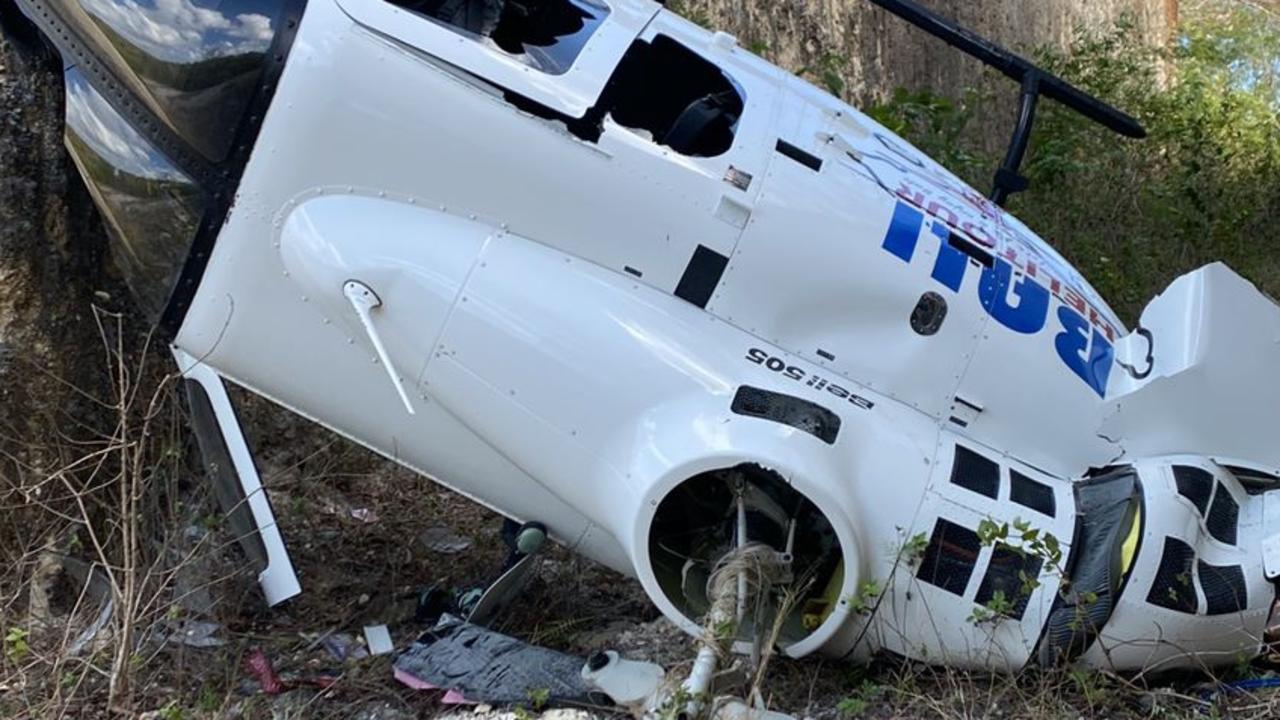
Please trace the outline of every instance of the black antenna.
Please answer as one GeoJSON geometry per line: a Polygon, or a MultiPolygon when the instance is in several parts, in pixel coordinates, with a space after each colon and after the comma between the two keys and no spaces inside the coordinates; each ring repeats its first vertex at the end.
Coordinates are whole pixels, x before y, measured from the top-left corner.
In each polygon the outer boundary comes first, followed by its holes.
{"type": "Polygon", "coordinates": [[[1019,174],[1034,124],[1038,100],[1041,95],[1054,99],[1091,120],[1127,137],[1144,138],[1147,132],[1136,119],[1094,97],[1027,60],[910,0],[869,0],[875,4],[988,65],[1021,84],[1020,112],[1004,161],[996,173],[990,200],[1003,206],[1010,195],[1028,189],[1028,180],[1019,174]]]}

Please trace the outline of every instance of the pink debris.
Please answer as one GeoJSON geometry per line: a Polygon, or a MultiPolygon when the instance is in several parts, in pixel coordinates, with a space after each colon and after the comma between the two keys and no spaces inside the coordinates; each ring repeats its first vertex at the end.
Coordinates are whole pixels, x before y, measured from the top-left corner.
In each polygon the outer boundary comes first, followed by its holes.
{"type": "Polygon", "coordinates": [[[281,693],[284,688],[284,684],[276,673],[270,661],[260,648],[253,648],[246,658],[246,665],[248,670],[259,682],[264,693],[274,695],[281,693]]]}

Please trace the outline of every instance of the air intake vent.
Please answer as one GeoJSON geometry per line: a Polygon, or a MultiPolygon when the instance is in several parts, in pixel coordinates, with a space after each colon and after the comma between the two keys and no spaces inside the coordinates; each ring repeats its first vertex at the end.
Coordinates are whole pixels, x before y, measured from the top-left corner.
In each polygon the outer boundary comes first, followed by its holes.
{"type": "Polygon", "coordinates": [[[1206,520],[1206,525],[1209,532],[1214,538],[1226,544],[1235,545],[1237,541],[1237,530],[1239,509],[1237,504],[1225,487],[1219,483],[1206,520]]]}
{"type": "Polygon", "coordinates": [[[998,497],[999,482],[1000,476],[999,467],[995,462],[957,444],[951,479],[951,483],[993,499],[998,497]]]}
{"type": "Polygon", "coordinates": [[[1229,566],[1223,567],[1210,565],[1202,561],[1198,563],[1200,583],[1207,599],[1207,615],[1219,615],[1239,613],[1248,607],[1247,591],[1243,571],[1240,566],[1229,566]]]}
{"type": "Polygon", "coordinates": [[[1198,603],[1193,583],[1192,570],[1195,554],[1191,546],[1177,538],[1166,537],[1157,575],[1152,584],[1147,600],[1151,604],[1180,612],[1192,614],[1196,612],[1198,603]]]}
{"type": "Polygon", "coordinates": [[[1203,516],[1206,512],[1213,489],[1213,476],[1205,470],[1198,468],[1186,466],[1175,466],[1173,469],[1178,493],[1192,502],[1203,516]]]}
{"type": "Polygon", "coordinates": [[[1224,466],[1226,470],[1232,473],[1250,495],[1257,495],[1280,487],[1280,477],[1269,473],[1236,466],[1224,466]]]}
{"type": "Polygon", "coordinates": [[[917,578],[959,596],[963,596],[974,570],[981,547],[981,542],[977,534],[971,530],[939,518],[936,523],[929,543],[922,558],[917,574],[917,578]]]}
{"type": "Polygon", "coordinates": [[[790,426],[812,435],[828,444],[834,444],[840,430],[841,420],[835,413],[824,407],[803,399],[758,388],[741,386],[735,396],[730,409],[736,414],[763,419],[790,426]]]}
{"type": "Polygon", "coordinates": [[[1011,473],[1011,500],[1015,503],[1019,504],[1051,517],[1056,516],[1056,504],[1053,489],[1049,486],[1031,479],[1013,469],[1011,473]]]}

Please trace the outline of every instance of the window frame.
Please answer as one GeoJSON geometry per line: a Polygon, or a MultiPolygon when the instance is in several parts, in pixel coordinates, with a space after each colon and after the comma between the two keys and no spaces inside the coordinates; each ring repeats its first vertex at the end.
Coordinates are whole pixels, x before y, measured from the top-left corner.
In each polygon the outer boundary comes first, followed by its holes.
{"type": "Polygon", "coordinates": [[[482,43],[439,22],[382,0],[335,0],[339,7],[360,26],[468,72],[504,89],[517,93],[556,112],[580,119],[595,105],[618,62],[662,7],[656,4],[603,2],[610,10],[569,68],[561,74],[546,73],[497,48],[482,43]]]}

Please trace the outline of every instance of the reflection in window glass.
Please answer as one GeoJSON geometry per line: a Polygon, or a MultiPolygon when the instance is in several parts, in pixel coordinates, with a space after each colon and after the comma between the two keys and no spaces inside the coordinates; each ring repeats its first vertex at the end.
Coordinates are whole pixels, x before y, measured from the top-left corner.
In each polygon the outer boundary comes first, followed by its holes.
{"type": "Polygon", "coordinates": [[[202,195],[193,182],[119,115],[75,67],[66,72],[66,143],[108,227],[114,259],[143,309],[155,318],[162,312],[193,242],[203,210],[202,195]]]}
{"type": "Polygon", "coordinates": [[[455,31],[493,45],[533,67],[549,74],[562,74],[570,68],[588,41],[609,14],[609,7],[600,0],[391,0],[394,4],[421,14],[455,31]]]}
{"type": "Polygon", "coordinates": [[[273,23],[283,0],[79,0],[97,30],[120,56],[161,108],[170,127],[210,160],[221,161],[228,155],[237,128],[261,76],[264,58],[274,33],[273,23]]]}

